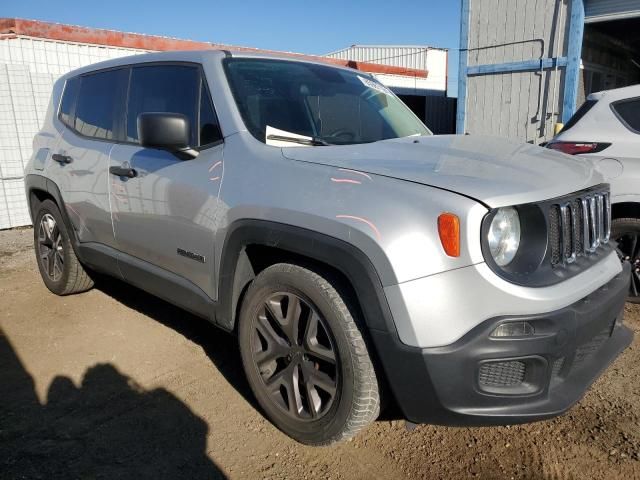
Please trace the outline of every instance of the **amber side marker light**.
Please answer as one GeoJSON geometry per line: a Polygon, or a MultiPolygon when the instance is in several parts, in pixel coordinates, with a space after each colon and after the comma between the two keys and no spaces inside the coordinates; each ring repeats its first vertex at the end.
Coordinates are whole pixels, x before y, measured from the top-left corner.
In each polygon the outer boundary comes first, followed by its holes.
{"type": "Polygon", "coordinates": [[[457,215],[450,213],[442,213],[438,218],[438,231],[441,242],[446,254],[451,257],[460,257],[460,223],[457,215]]]}

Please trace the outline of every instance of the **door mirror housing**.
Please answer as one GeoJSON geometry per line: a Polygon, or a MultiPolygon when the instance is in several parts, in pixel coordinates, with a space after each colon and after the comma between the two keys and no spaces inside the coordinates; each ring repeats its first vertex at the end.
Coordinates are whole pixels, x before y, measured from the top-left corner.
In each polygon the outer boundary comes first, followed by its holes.
{"type": "Polygon", "coordinates": [[[181,159],[186,160],[196,158],[199,152],[190,146],[191,132],[188,118],[184,115],[176,113],[154,112],[148,112],[138,115],[137,122],[138,135],[140,144],[144,147],[166,150],[172,153],[181,159]]]}

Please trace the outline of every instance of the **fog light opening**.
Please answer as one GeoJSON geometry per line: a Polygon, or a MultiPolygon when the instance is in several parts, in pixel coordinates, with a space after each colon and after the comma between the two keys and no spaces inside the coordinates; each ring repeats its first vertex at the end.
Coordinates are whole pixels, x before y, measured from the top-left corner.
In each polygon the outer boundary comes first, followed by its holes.
{"type": "Polygon", "coordinates": [[[530,336],[535,334],[535,330],[533,326],[529,322],[523,321],[518,321],[516,322],[507,322],[500,325],[491,333],[491,337],[496,337],[500,338],[509,337],[521,337],[530,336]]]}

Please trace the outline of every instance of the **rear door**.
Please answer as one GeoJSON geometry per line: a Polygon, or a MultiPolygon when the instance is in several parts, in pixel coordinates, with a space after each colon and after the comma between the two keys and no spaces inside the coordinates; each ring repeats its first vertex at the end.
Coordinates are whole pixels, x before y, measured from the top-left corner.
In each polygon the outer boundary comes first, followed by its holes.
{"type": "Polygon", "coordinates": [[[128,71],[125,67],[92,73],[69,79],[66,83],[58,118],[65,125],[60,142],[54,150],[48,170],[50,177],[59,187],[70,219],[81,242],[94,242],[115,247],[115,242],[111,220],[108,190],[108,173],[109,155],[122,130],[121,119],[128,79],[128,71]]]}
{"type": "MultiPolygon", "coordinates": [[[[126,143],[115,145],[110,156],[110,166],[134,169],[136,176],[132,178],[111,175],[110,182],[112,214],[116,241],[119,250],[147,264],[177,275],[195,285],[210,297],[215,299],[214,250],[214,237],[220,212],[218,197],[223,168],[223,143],[214,109],[205,79],[200,66],[195,64],[143,64],[131,68],[126,120],[126,143]],[[192,133],[192,144],[199,152],[198,158],[189,160],[180,160],[170,152],[142,147],[138,143],[137,117],[144,112],[166,112],[184,114],[189,120],[192,133]]],[[[139,272],[128,272],[124,261],[120,268],[125,278],[133,283],[140,283],[139,272]]]]}

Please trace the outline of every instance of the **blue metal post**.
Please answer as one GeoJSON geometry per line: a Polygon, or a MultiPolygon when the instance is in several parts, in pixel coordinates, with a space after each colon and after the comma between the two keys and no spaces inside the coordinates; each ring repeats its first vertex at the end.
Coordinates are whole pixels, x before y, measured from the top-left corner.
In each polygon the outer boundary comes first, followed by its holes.
{"type": "Polygon", "coordinates": [[[584,0],[571,0],[571,11],[569,28],[568,49],[567,55],[568,59],[566,69],[564,95],[562,113],[562,122],[567,123],[576,110],[576,104],[579,85],[582,43],[583,39],[585,15],[584,4],[584,0]]]}
{"type": "Polygon", "coordinates": [[[461,0],[461,23],[460,38],[459,61],[458,84],[458,93],[456,123],[456,133],[461,134],[465,134],[466,97],[467,95],[467,74],[468,52],[469,40],[468,42],[470,14],[469,0],[461,0]]]}

